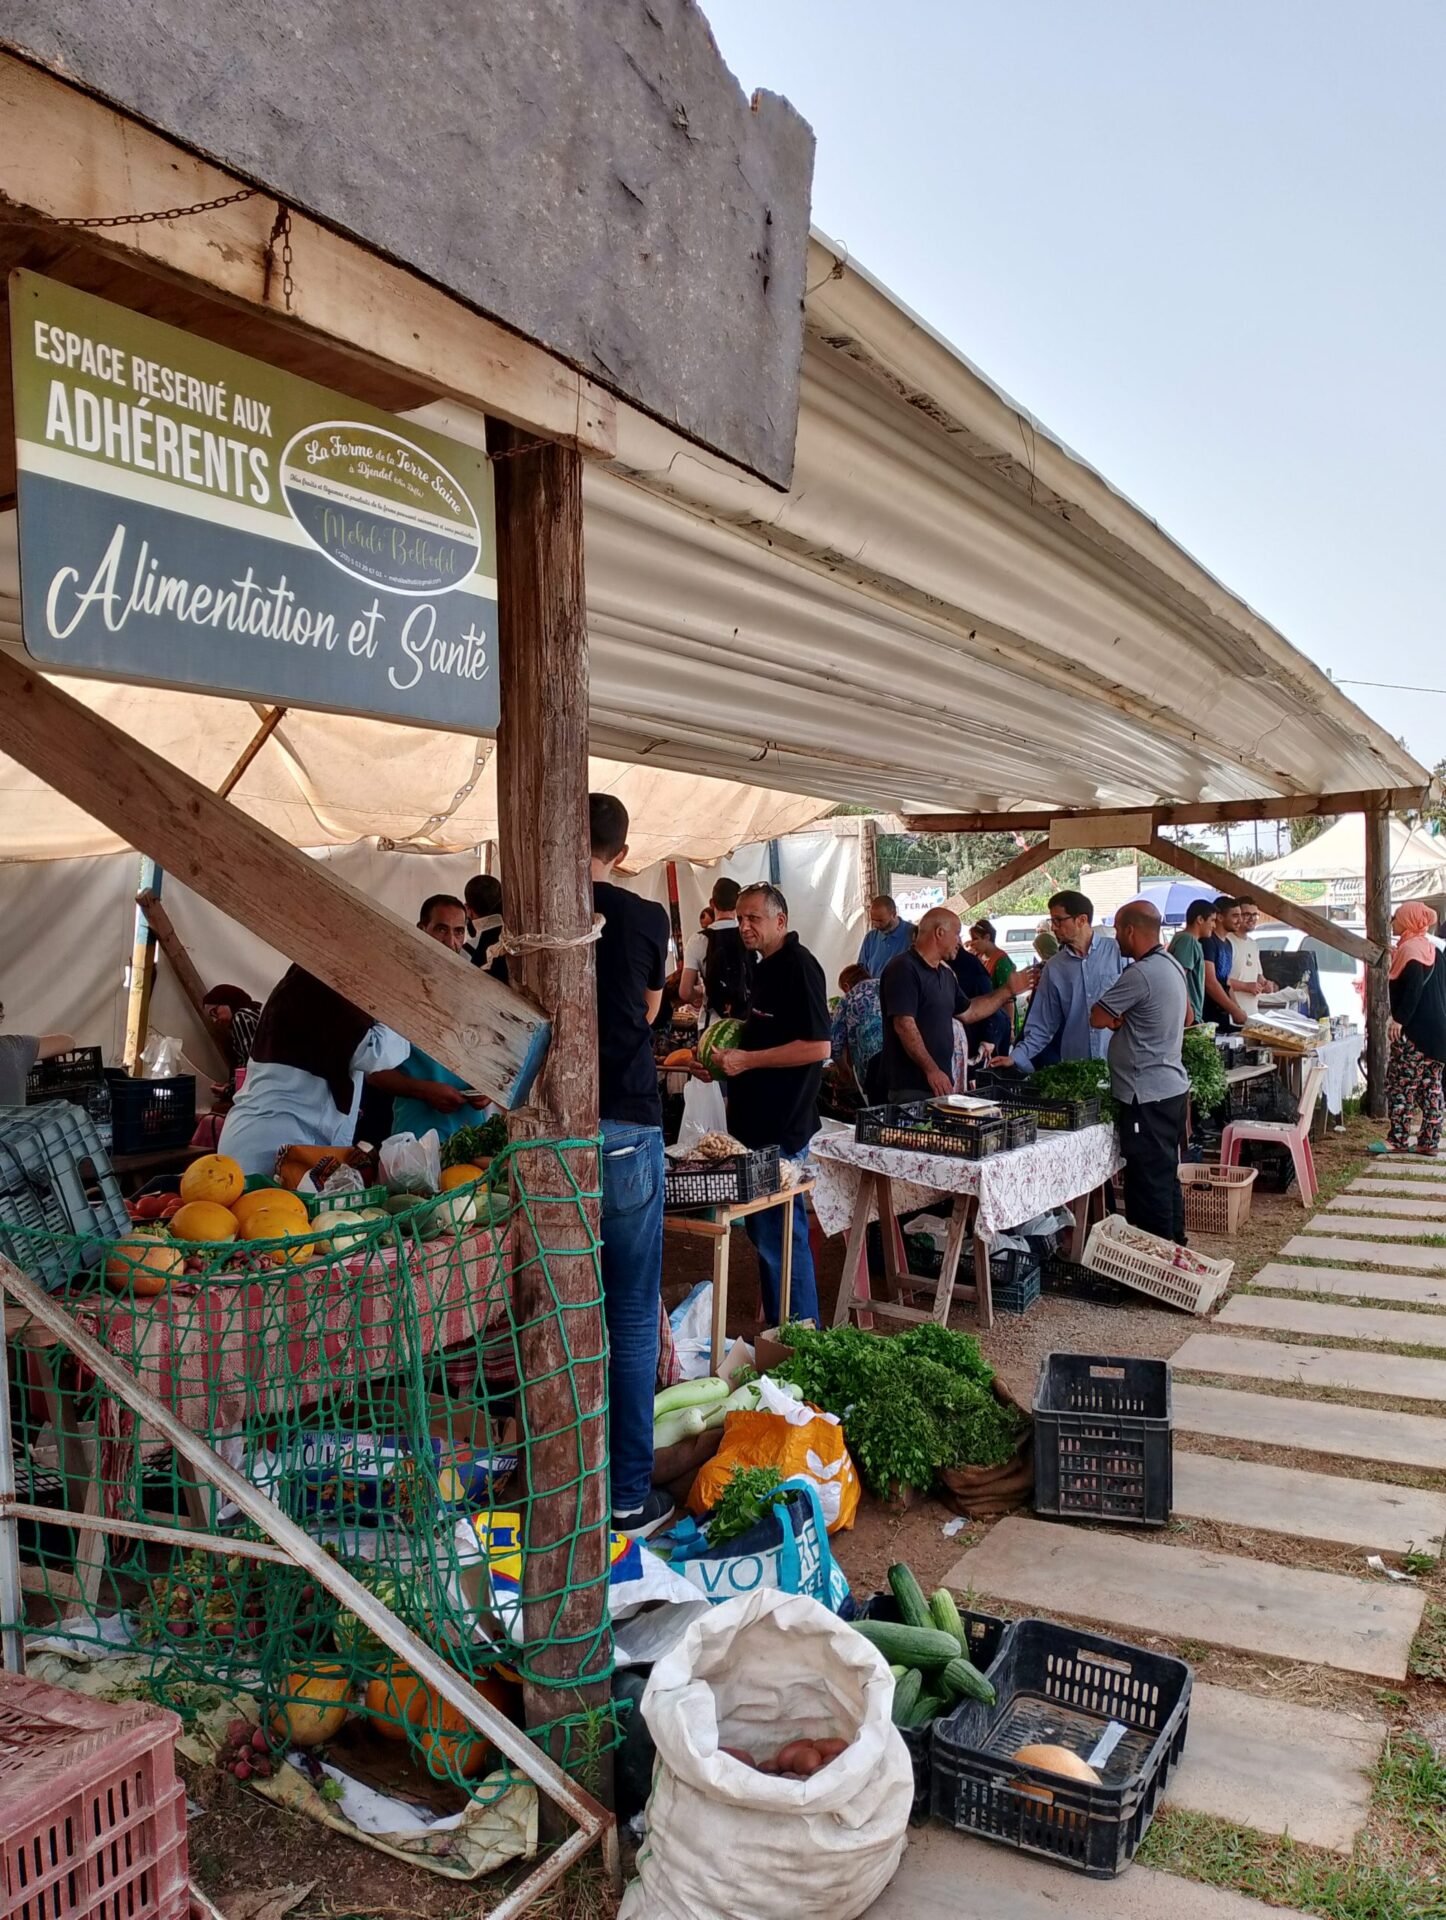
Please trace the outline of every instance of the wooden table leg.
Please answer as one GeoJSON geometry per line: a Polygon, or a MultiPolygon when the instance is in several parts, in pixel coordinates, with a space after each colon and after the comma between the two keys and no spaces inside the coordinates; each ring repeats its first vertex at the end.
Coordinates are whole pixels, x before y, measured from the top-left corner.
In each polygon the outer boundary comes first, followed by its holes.
{"type": "Polygon", "coordinates": [[[791,1192],[787,1196],[781,1209],[783,1217],[783,1236],[781,1253],[779,1326],[786,1324],[790,1318],[793,1256],[792,1240],[795,1202],[791,1192]]]}
{"type": "Polygon", "coordinates": [[[977,1205],[972,1195],[961,1195],[955,1199],[951,1211],[939,1278],[936,1284],[933,1317],[939,1324],[947,1327],[962,1249],[977,1205]]]}
{"type": "Polygon", "coordinates": [[[726,1333],[731,1227],[725,1219],[721,1224],[722,1230],[715,1239],[713,1265],[712,1325],[710,1371],[716,1375],[721,1364],[726,1333]]]}
{"type": "Polygon", "coordinates": [[[873,1196],[875,1176],[865,1173],[860,1179],[846,1243],[841,1277],[833,1324],[839,1326],[848,1324],[852,1310],[859,1309],[859,1326],[872,1326],[873,1318],[864,1305],[871,1297],[867,1260],[867,1228],[870,1202],[873,1196]]]}
{"type": "Polygon", "coordinates": [[[973,1259],[978,1323],[982,1331],[992,1327],[994,1320],[992,1301],[992,1279],[989,1247],[983,1237],[976,1233],[973,1242],[974,1254],[973,1259]]]}

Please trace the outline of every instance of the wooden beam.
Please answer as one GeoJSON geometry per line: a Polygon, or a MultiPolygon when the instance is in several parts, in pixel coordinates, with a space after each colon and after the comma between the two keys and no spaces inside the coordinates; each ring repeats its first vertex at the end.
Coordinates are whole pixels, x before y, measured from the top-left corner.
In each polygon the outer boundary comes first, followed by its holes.
{"type": "MultiPolygon", "coordinates": [[[[1430,796],[1430,787],[1355,791],[1309,796],[1285,796],[1244,801],[1162,804],[1150,810],[1156,832],[1163,826],[1202,825],[1311,817],[1358,812],[1377,802],[1394,812],[1422,806],[1430,796]]],[[[1050,832],[1056,821],[1096,819],[1120,814],[1121,808],[1106,809],[916,814],[907,818],[902,829],[907,832],[1050,832]]]]}
{"type": "Polygon", "coordinates": [[[967,911],[983,904],[1006,889],[1023,876],[1047,864],[1055,851],[1047,840],[1017,854],[994,871],[969,882],[949,904],[967,911]]]}
{"type": "MultiPolygon", "coordinates": [[[[475,312],[454,297],[296,211],[291,214],[292,273],[289,293],[268,262],[278,203],[258,191],[251,198],[204,214],[86,232],[85,244],[155,269],[235,305],[264,311],[282,325],[394,373],[406,373],[437,395],[451,397],[604,459],[616,453],[616,403],[613,397],[542,349],[475,312]]],[[[252,184],[203,160],[57,78],[0,54],[0,182],[9,203],[53,221],[98,218],[207,203],[244,190],[252,184]]]]}
{"type": "Polygon", "coordinates": [[[218,798],[228,798],[288,711],[282,704],[261,710],[261,723],[217,789],[218,798]]]}
{"type": "Polygon", "coordinates": [[[1141,848],[1165,865],[1201,881],[1217,894],[1253,900],[1265,913],[1369,965],[1378,957],[1379,948],[1369,940],[1364,940],[1341,925],[1325,919],[1304,906],[1248,881],[1240,874],[1177,845],[1153,837],[1141,848]]]}
{"type": "MultiPolygon", "coordinates": [[[[138,1076],[141,1056],[147,1043],[150,1006],[154,987],[156,936],[147,914],[140,906],[138,896],[134,924],[127,999],[127,1017],[123,1058],[127,1071],[133,1076],[138,1076]]],[[[140,862],[139,883],[142,893],[157,894],[162,883],[163,872],[156,862],[143,854],[140,862]]]]}
{"type": "Polygon", "coordinates": [[[1365,1064],[1367,1084],[1367,1112],[1375,1119],[1387,1117],[1386,1074],[1389,1056],[1390,1007],[1387,954],[1392,913],[1391,880],[1390,817],[1385,808],[1372,808],[1365,813],[1364,913],[1367,938],[1379,945],[1382,957],[1367,966],[1365,981],[1365,1064]]]}
{"type": "Polygon", "coordinates": [[[156,893],[142,889],[136,901],[187,1000],[195,1013],[210,1054],[214,1077],[224,1082],[229,1079],[231,1069],[212,1035],[205,1011],[203,984],[186,947],[176,932],[166,909],[156,893]]]}
{"type": "Polygon", "coordinates": [[[549,1025],[533,1005],[381,906],[64,692],[25,662],[0,653],[0,748],[243,926],[344,994],[506,1108],[525,1098],[547,1049],[549,1025]]]}
{"type": "MultiPolygon", "coordinates": [[[[505,926],[537,944],[509,955],[509,972],[548,1013],[556,1036],[531,1105],[509,1117],[512,1140],[589,1140],[599,1129],[598,1042],[588,815],[588,654],[583,572],[582,461],[573,450],[531,444],[515,427],[488,419],[488,443],[496,458],[500,711],[496,757],[501,866],[505,881],[505,926]]],[[[609,1700],[607,1370],[599,1271],[597,1202],[578,1199],[599,1191],[600,1167],[596,1148],[518,1154],[519,1175],[531,1200],[518,1223],[513,1249],[530,1485],[522,1579],[524,1627],[532,1651],[524,1704],[529,1726],[603,1708],[609,1700]]]]}

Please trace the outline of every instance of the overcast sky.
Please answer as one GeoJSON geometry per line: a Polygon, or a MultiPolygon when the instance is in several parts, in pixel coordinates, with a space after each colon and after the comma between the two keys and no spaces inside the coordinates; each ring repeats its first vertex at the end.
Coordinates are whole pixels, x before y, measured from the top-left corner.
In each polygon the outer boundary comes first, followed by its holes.
{"type": "MultiPolygon", "coordinates": [[[[1445,688],[1446,495],[1436,463],[1446,421],[1446,0],[1068,0],[702,0],[724,55],[744,86],[785,92],[818,134],[814,221],[1311,657],[1336,675],[1445,688]]],[[[1446,696],[1346,688],[1429,765],[1446,755],[1446,696]]]]}

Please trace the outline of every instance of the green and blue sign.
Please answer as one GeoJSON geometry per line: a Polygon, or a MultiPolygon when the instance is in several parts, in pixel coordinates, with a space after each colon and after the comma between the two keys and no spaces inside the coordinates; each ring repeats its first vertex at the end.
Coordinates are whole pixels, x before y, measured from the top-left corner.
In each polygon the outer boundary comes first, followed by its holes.
{"type": "Polygon", "coordinates": [[[238,353],[26,271],[10,279],[23,635],[30,656],[54,669],[487,733],[498,723],[495,533],[491,471],[484,453],[238,353]]]}

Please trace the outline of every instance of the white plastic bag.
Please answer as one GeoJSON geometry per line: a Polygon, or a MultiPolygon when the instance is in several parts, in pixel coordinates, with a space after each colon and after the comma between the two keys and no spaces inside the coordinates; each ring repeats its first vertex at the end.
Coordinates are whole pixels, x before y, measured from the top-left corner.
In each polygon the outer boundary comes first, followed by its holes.
{"type": "Polygon", "coordinates": [[[681,1379],[688,1380],[706,1377],[711,1373],[712,1313],[713,1286],[711,1281],[699,1281],[669,1317],[672,1339],[681,1379]]]}
{"type": "Polygon", "coordinates": [[[158,1034],[152,1034],[141,1054],[139,1064],[144,1069],[142,1077],[153,1080],[175,1077],[181,1072],[182,1044],[179,1038],[158,1034]]]}
{"type": "Polygon", "coordinates": [[[380,1172],[382,1181],[392,1193],[436,1194],[441,1184],[440,1141],[434,1128],[419,1138],[410,1132],[393,1134],[383,1142],[380,1151],[380,1172]]]}
{"type": "Polygon", "coordinates": [[[714,1608],[690,1626],[678,1646],[655,1665],[641,1707],[658,1754],[647,1812],[648,1833],[619,1920],[855,1920],[878,1898],[896,1870],[904,1848],[914,1789],[911,1759],[890,1717],[894,1685],[883,1658],[864,1638],[812,1599],[765,1590],[714,1608]],[[726,1744],[769,1758],[791,1739],[851,1736],[846,1752],[805,1782],[762,1775],[718,1750],[726,1744]]]}
{"type": "Polygon", "coordinates": [[[677,1145],[681,1148],[689,1147],[707,1133],[727,1133],[726,1106],[721,1087],[718,1083],[690,1077],[684,1091],[684,1104],[677,1145]]]}

